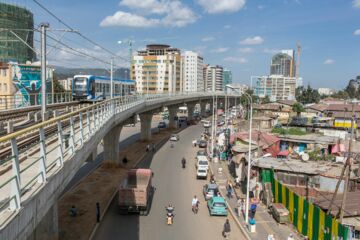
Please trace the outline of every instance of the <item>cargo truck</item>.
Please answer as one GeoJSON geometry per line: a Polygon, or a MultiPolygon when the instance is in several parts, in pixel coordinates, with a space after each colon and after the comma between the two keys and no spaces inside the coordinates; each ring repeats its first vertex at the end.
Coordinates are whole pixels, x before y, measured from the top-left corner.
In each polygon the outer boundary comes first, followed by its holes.
{"type": "Polygon", "coordinates": [[[118,203],[121,213],[138,212],[141,214],[147,214],[148,212],[150,202],[153,192],[153,188],[151,179],[153,174],[150,169],[131,169],[127,172],[127,176],[124,180],[119,186],[118,203]]]}

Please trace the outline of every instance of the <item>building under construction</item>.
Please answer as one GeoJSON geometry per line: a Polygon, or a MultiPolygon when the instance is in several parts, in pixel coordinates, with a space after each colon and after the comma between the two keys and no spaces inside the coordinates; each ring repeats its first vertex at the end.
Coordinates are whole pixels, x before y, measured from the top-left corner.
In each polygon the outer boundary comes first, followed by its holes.
{"type": "Polygon", "coordinates": [[[21,63],[25,63],[27,61],[33,61],[35,56],[31,48],[33,48],[33,31],[34,25],[33,14],[28,10],[22,7],[17,6],[5,3],[0,3],[0,62],[7,62],[12,61],[21,63]]]}

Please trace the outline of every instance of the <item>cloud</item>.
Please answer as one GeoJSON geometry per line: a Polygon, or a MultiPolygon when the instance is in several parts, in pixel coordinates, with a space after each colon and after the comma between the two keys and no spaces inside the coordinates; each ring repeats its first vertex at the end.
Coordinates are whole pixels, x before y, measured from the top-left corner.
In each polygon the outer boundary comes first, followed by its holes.
{"type": "Polygon", "coordinates": [[[335,61],[332,59],[326,59],[324,62],[324,64],[329,65],[334,63],[335,61]]]}
{"type": "Polygon", "coordinates": [[[240,57],[233,57],[229,56],[231,57],[227,57],[223,59],[224,61],[237,63],[242,64],[247,63],[248,61],[247,59],[240,57]]]}
{"type": "Polygon", "coordinates": [[[207,37],[205,37],[201,39],[201,41],[206,42],[214,41],[215,39],[215,37],[209,36],[207,37]]]}
{"type": "MultiPolygon", "coordinates": [[[[110,66],[109,54],[104,51],[98,46],[91,48],[80,47],[78,48],[73,48],[77,51],[85,54],[91,56],[95,57],[104,61],[100,62],[92,58],[82,55],[64,47],[58,47],[61,49],[55,49],[49,54],[47,59],[49,63],[58,66],[70,67],[89,68],[89,67],[94,68],[109,68],[110,66]],[[108,61],[108,64],[104,63],[108,61]]],[[[116,58],[115,64],[116,68],[120,66],[121,67],[128,67],[129,63],[123,59],[116,58]]],[[[124,48],[115,53],[116,55],[124,57],[126,60],[128,57],[128,49],[124,48]]]]}
{"type": "Polygon", "coordinates": [[[279,49],[272,49],[266,48],[262,51],[265,53],[272,54],[276,54],[281,52],[281,50],[279,49]]]}
{"type": "Polygon", "coordinates": [[[231,25],[224,25],[224,29],[230,29],[231,27],[231,25]]]}
{"type": "Polygon", "coordinates": [[[258,10],[262,10],[266,7],[263,5],[259,5],[257,6],[258,10]]]}
{"type": "Polygon", "coordinates": [[[110,16],[107,16],[100,24],[100,26],[105,27],[116,26],[137,27],[154,27],[159,25],[161,20],[157,19],[148,19],[142,16],[140,16],[135,14],[119,11],[117,11],[114,15],[110,16]]]}
{"type": "Polygon", "coordinates": [[[258,45],[263,43],[264,41],[264,39],[263,38],[259,36],[254,36],[256,37],[250,37],[245,39],[241,41],[240,40],[240,44],[245,45],[258,45]]]}
{"type": "Polygon", "coordinates": [[[360,8],[360,0],[353,0],[352,4],[353,8],[360,8]]]}
{"type": "Polygon", "coordinates": [[[245,5],[245,0],[197,0],[198,3],[207,13],[214,14],[222,13],[227,12],[236,12],[242,9],[245,5]]]}
{"type": "Polygon", "coordinates": [[[356,35],[360,35],[360,29],[356,29],[353,34],[356,35]]]}
{"type": "Polygon", "coordinates": [[[141,28],[161,26],[166,27],[183,27],[189,24],[196,22],[198,16],[188,7],[184,5],[181,1],[177,0],[144,0],[140,1],[136,0],[122,0],[119,5],[127,7],[135,12],[130,12],[118,11],[112,15],[106,17],[101,21],[100,26],[105,27],[113,26],[134,27],[143,27],[141,28]],[[147,15],[153,15],[150,17],[147,15]]]}
{"type": "Polygon", "coordinates": [[[253,49],[248,47],[246,48],[239,48],[238,51],[242,53],[248,53],[253,52],[253,49]]]}
{"type": "Polygon", "coordinates": [[[212,50],[212,52],[217,53],[223,53],[228,51],[229,49],[230,48],[223,47],[219,47],[219,48],[212,50]]]}

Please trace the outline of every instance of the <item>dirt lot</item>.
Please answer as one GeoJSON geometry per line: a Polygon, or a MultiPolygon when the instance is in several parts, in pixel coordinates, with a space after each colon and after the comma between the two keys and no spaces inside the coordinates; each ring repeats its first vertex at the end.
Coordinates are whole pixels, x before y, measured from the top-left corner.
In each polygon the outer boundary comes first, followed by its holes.
{"type": "MultiPolygon", "coordinates": [[[[63,196],[58,203],[59,227],[59,235],[60,239],[72,239],[77,240],[84,239],[88,239],[96,223],[96,202],[100,203],[101,212],[107,206],[117,187],[125,175],[127,169],[131,168],[137,164],[137,163],[146,152],[145,150],[148,143],[139,141],[130,145],[120,152],[120,160],[126,155],[129,162],[124,166],[114,166],[114,164],[102,164],[101,166],[85,177],[75,186],[65,194],[63,196]],[[78,213],[77,217],[70,217],[69,212],[72,205],[76,206],[78,213]]],[[[169,130],[163,130],[159,133],[153,134],[151,143],[158,143],[165,138],[168,138],[171,133],[169,130]]]]}

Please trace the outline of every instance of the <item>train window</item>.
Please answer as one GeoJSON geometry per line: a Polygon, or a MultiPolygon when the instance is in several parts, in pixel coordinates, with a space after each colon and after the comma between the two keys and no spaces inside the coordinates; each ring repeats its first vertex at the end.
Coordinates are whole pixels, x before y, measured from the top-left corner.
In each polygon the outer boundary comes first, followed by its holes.
{"type": "Polygon", "coordinates": [[[110,91],[110,84],[106,84],[106,93],[109,93],[110,91]]]}
{"type": "Polygon", "coordinates": [[[90,84],[90,88],[91,94],[95,94],[95,82],[91,82],[90,84]]]}

